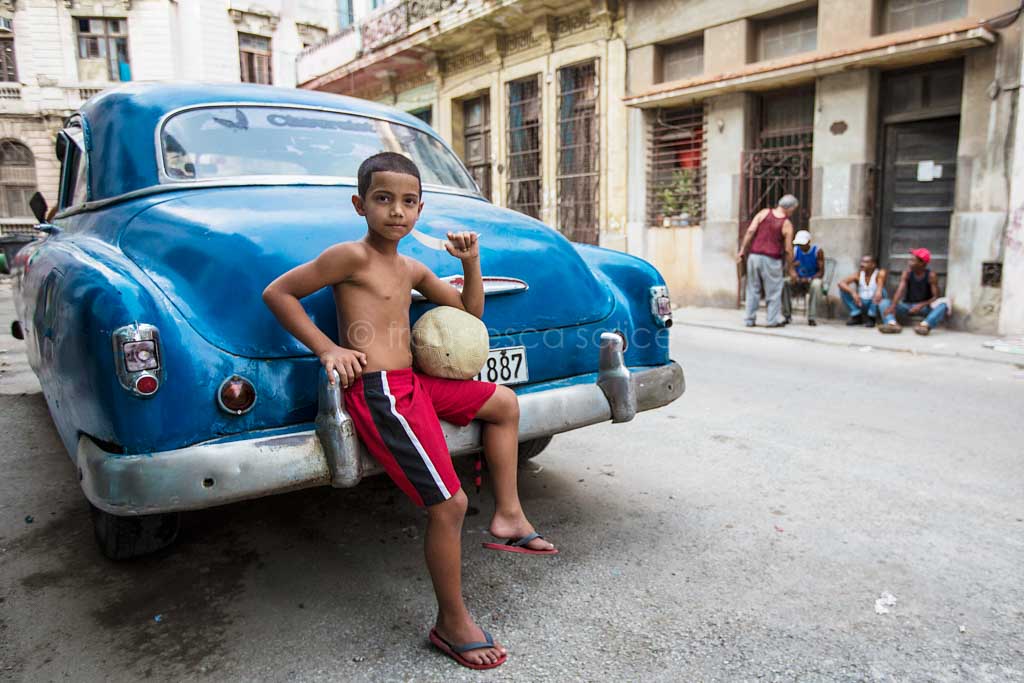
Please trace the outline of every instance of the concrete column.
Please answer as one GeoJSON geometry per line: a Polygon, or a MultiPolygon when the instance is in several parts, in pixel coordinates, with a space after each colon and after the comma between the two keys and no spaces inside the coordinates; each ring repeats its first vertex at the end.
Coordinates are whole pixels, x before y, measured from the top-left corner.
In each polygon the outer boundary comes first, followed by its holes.
{"type": "Polygon", "coordinates": [[[638,108],[629,108],[627,122],[628,151],[627,220],[626,245],[628,253],[643,258],[647,258],[644,246],[644,237],[646,229],[646,222],[647,160],[648,156],[646,131],[647,127],[645,112],[638,108]]]}
{"type": "Polygon", "coordinates": [[[877,101],[877,75],[870,70],[863,69],[824,77],[817,81],[814,132],[812,198],[810,226],[814,241],[825,250],[826,257],[836,259],[836,280],[857,270],[861,256],[872,251],[873,228],[871,183],[876,154],[877,101]]]}
{"type": "Polygon", "coordinates": [[[818,0],[818,49],[827,52],[841,49],[871,37],[874,32],[878,2],[852,2],[848,0],[818,0]]]}
{"type": "Polygon", "coordinates": [[[739,188],[741,155],[747,144],[747,121],[750,102],[748,95],[737,93],[713,98],[708,101],[707,117],[706,216],[704,224],[700,230],[699,258],[694,264],[699,271],[694,280],[700,284],[694,294],[680,296],[681,302],[725,306],[734,305],[737,286],[735,256],[738,246],[737,240],[739,221],[739,188]]]}
{"type": "MultiPolygon", "coordinates": [[[[999,317],[998,332],[1004,335],[1024,335],[1024,114],[1020,107],[1019,94],[1016,94],[1015,118],[1013,123],[1014,138],[1012,174],[1010,180],[1009,203],[1010,212],[1003,242],[1003,263],[1001,289],[1001,305],[999,317]]],[[[1024,61],[1019,66],[1024,74],[1024,61]]]]}
{"type": "Polygon", "coordinates": [[[745,19],[707,28],[704,33],[705,56],[704,67],[705,74],[716,74],[738,69],[751,61],[753,34],[750,21],[745,19]]]}
{"type": "MultiPolygon", "coordinates": [[[[990,88],[992,82],[1015,83],[1021,60],[1016,49],[1008,49],[1010,36],[1004,36],[1007,40],[1001,46],[974,50],[966,54],[965,63],[958,150],[955,209],[950,226],[949,264],[945,294],[950,297],[953,307],[952,324],[959,328],[992,334],[999,327],[1001,302],[1009,283],[1004,282],[1001,289],[982,285],[982,263],[1000,261],[1002,246],[1007,237],[1008,191],[1010,182],[1009,155],[1016,91],[996,91],[990,88]]],[[[1019,45],[1020,34],[1014,29],[1013,46],[1019,45]]]]}

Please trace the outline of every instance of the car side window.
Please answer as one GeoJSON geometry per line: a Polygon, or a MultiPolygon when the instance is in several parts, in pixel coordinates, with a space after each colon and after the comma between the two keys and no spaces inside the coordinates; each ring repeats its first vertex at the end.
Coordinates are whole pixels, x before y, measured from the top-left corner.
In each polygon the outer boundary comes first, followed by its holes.
{"type": "Polygon", "coordinates": [[[63,210],[79,205],[87,201],[87,194],[88,186],[87,179],[88,165],[87,158],[83,150],[83,142],[80,128],[64,129],[59,135],[61,139],[58,144],[58,151],[62,156],[61,184],[59,198],[59,208],[63,210]]]}

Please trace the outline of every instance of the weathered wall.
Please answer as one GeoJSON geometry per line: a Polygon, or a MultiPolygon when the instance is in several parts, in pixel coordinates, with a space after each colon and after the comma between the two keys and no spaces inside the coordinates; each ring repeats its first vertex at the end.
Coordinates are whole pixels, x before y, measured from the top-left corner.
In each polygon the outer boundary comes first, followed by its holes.
{"type": "MultiPolygon", "coordinates": [[[[998,333],[1006,335],[1024,335],[1024,113],[1019,105],[1019,94],[1013,125],[1014,142],[1013,153],[1013,161],[1009,201],[1010,213],[1002,243],[1003,262],[1000,311],[998,333]]],[[[1024,62],[1018,61],[1019,66],[1024,73],[1024,62]]]]}
{"type": "Polygon", "coordinates": [[[946,292],[953,302],[953,325],[974,331],[994,333],[999,326],[1002,292],[997,288],[983,286],[981,282],[982,263],[1001,261],[1009,204],[1010,162],[1013,142],[1012,120],[1018,91],[992,87],[992,83],[1013,84],[1018,83],[1020,62],[1020,32],[1015,26],[1002,33],[1000,45],[972,51],[965,57],[965,66],[958,152],[956,207],[951,223],[949,261],[946,292]]]}

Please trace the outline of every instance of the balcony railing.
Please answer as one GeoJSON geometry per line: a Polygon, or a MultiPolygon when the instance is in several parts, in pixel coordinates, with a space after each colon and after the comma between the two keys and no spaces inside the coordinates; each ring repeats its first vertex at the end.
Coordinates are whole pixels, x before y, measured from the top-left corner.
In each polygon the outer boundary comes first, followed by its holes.
{"type": "Polygon", "coordinates": [[[0,99],[16,100],[21,99],[21,88],[19,84],[6,84],[0,85],[0,99]]]}

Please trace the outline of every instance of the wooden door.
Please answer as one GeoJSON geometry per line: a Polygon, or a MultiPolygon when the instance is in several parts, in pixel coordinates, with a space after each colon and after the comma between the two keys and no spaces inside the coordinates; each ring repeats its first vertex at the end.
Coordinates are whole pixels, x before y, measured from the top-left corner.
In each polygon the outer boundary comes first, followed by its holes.
{"type": "Polygon", "coordinates": [[[489,97],[484,95],[463,102],[463,147],[466,165],[483,195],[488,199],[492,199],[491,188],[490,117],[489,97]]]}
{"type": "Polygon", "coordinates": [[[959,117],[944,118],[886,125],[882,190],[882,209],[879,252],[881,266],[891,271],[890,290],[898,274],[908,265],[910,248],[927,247],[932,253],[931,268],[942,277],[947,270],[950,220],[954,207],[959,117]]]}

